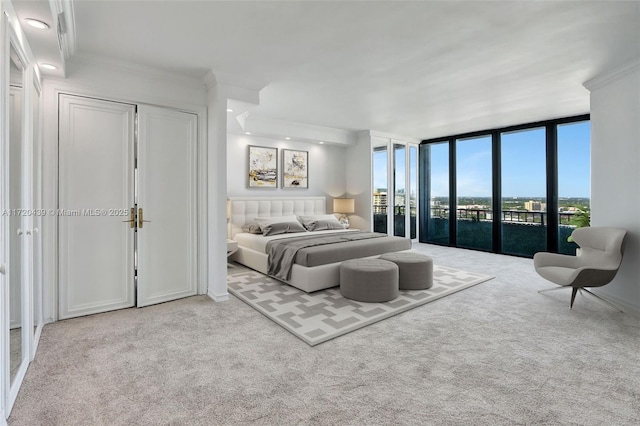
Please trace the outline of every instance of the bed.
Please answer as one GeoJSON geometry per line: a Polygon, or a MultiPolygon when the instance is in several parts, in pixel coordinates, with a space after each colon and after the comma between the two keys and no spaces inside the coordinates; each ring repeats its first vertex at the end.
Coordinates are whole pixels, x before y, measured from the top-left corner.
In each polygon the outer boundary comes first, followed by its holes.
{"type": "Polygon", "coordinates": [[[230,228],[229,232],[230,238],[238,243],[238,251],[232,256],[232,260],[307,292],[311,292],[339,285],[339,266],[342,261],[355,258],[375,257],[384,253],[409,250],[412,246],[409,239],[378,234],[369,236],[359,230],[333,229],[291,233],[268,236],[248,233],[242,228],[254,224],[256,218],[277,218],[289,216],[318,216],[326,214],[326,197],[295,197],[279,198],[229,197],[230,228]],[[269,251],[273,254],[275,245],[296,245],[303,246],[314,238],[322,243],[297,249],[291,267],[286,276],[270,274],[269,251]],[[328,245],[327,242],[331,240],[341,240],[328,245]]]}

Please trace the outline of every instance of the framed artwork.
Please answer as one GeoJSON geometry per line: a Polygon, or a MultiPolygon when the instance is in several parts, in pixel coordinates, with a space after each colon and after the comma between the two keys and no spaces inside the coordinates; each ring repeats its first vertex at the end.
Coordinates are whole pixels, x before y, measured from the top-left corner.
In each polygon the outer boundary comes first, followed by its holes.
{"type": "Polygon", "coordinates": [[[283,188],[301,188],[308,189],[308,151],[300,151],[283,149],[283,159],[282,163],[283,173],[283,188]]]}
{"type": "Polygon", "coordinates": [[[254,146],[249,145],[249,188],[276,188],[278,171],[277,166],[277,148],[254,146]]]}

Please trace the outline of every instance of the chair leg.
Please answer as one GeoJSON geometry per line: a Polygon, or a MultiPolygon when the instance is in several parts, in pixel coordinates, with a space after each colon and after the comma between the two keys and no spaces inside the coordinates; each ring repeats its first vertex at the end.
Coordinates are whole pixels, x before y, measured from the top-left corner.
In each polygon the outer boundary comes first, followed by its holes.
{"type": "Polygon", "coordinates": [[[604,303],[617,310],[620,312],[624,313],[624,312],[620,307],[616,305],[604,298],[598,295],[593,293],[585,288],[581,289],[598,299],[604,303]]]}
{"type": "Polygon", "coordinates": [[[579,289],[579,288],[574,287],[573,289],[572,287],[572,292],[570,305],[570,309],[572,309],[576,295],[579,289]]]}

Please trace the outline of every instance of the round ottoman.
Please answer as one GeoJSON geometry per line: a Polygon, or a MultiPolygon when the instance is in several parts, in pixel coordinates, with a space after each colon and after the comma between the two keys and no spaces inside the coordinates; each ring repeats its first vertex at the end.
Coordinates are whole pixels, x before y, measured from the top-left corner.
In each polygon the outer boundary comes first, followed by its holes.
{"type": "Polygon", "coordinates": [[[398,280],[399,276],[398,267],[395,263],[379,259],[351,259],[343,262],[340,266],[340,291],[345,298],[363,302],[385,302],[395,299],[399,294],[399,289],[398,280]]]}
{"type": "Polygon", "coordinates": [[[380,256],[380,259],[395,263],[399,268],[399,288],[405,290],[419,290],[432,288],[433,282],[433,261],[430,257],[414,253],[387,253],[380,256]]]}

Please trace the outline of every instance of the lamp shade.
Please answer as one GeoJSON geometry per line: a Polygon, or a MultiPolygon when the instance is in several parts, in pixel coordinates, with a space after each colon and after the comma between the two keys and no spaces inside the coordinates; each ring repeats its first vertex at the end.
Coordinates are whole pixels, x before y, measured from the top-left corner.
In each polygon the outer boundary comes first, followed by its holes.
{"type": "Polygon", "coordinates": [[[227,200],[226,205],[226,218],[229,219],[231,218],[231,204],[230,200],[227,200]]]}
{"type": "Polygon", "coordinates": [[[354,198],[337,198],[333,200],[333,207],[334,213],[344,213],[342,214],[351,213],[355,212],[354,198]]]}

